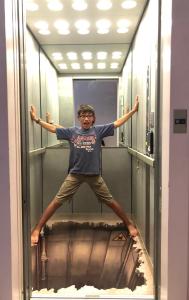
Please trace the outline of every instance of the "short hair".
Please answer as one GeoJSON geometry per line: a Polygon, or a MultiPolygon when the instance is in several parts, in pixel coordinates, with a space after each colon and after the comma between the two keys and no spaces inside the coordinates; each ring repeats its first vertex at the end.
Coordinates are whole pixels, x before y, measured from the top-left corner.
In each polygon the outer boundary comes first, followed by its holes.
{"type": "Polygon", "coordinates": [[[80,117],[81,113],[85,113],[88,112],[92,114],[94,116],[95,116],[95,112],[94,108],[90,105],[86,104],[81,104],[78,110],[78,117],[80,117]]]}

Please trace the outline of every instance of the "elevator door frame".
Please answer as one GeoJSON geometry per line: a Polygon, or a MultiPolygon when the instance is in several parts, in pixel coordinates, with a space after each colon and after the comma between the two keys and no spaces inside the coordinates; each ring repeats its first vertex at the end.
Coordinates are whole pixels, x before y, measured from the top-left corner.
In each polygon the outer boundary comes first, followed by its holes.
{"type": "MultiPolygon", "coordinates": [[[[25,66],[25,18],[24,14],[23,3],[22,2],[22,7],[19,7],[19,20],[20,52],[20,68],[21,104],[21,120],[22,126],[21,130],[22,144],[22,182],[23,190],[22,188],[23,198],[23,232],[24,238],[23,242],[24,246],[24,296],[26,300],[35,299],[30,297],[31,289],[30,285],[31,279],[29,263],[31,256],[30,251],[27,250],[30,248],[30,224],[28,216],[30,211],[29,204],[29,189],[26,187],[29,186],[29,146],[27,134],[28,130],[27,122],[28,116],[27,99],[26,71],[25,66]]],[[[158,56],[157,79],[157,88],[156,111],[157,128],[156,133],[156,166],[155,171],[156,175],[155,194],[156,195],[155,204],[156,217],[155,220],[157,225],[155,231],[156,240],[154,248],[155,248],[155,260],[156,260],[154,269],[155,273],[155,279],[156,285],[155,298],[159,298],[159,294],[160,256],[160,218],[161,216],[159,200],[160,182],[160,153],[159,149],[160,141],[159,131],[160,125],[160,106],[157,102],[157,99],[160,99],[160,41],[161,31],[160,24],[161,10],[160,12],[161,4],[161,0],[159,0],[159,27],[158,32],[159,30],[158,56]]],[[[126,299],[133,299],[128,297],[123,298],[126,299]]],[[[41,298],[35,298],[36,299],[43,299],[41,298]]],[[[144,298],[138,298],[141,299],[146,299],[144,298]]]]}

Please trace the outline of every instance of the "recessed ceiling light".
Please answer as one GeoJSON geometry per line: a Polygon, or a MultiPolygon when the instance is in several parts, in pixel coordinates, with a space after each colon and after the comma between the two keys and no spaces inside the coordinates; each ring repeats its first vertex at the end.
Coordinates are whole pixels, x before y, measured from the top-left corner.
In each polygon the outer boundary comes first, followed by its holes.
{"type": "Polygon", "coordinates": [[[52,1],[48,1],[47,7],[48,5],[49,10],[56,11],[61,11],[63,9],[63,5],[60,1],[56,0],[50,0],[52,1]]]}
{"type": "Polygon", "coordinates": [[[54,27],[57,28],[59,34],[63,35],[67,35],[70,34],[69,28],[69,24],[66,20],[60,19],[56,21],[55,20],[54,27]]]}
{"type": "Polygon", "coordinates": [[[44,35],[49,35],[51,32],[47,29],[40,29],[38,32],[39,34],[44,35]]]}
{"type": "Polygon", "coordinates": [[[111,25],[111,22],[107,19],[101,19],[96,22],[96,27],[99,29],[109,29],[111,25]]]}
{"type": "Polygon", "coordinates": [[[35,23],[34,26],[39,29],[42,30],[48,29],[48,23],[45,21],[39,21],[35,23]]]}
{"type": "Polygon", "coordinates": [[[39,9],[39,5],[33,2],[27,2],[26,5],[26,10],[31,11],[33,12],[38,10],[39,9]]]}
{"type": "Polygon", "coordinates": [[[58,30],[67,29],[69,28],[69,24],[66,20],[60,19],[54,22],[54,27],[58,29],[58,30]]]}
{"type": "Polygon", "coordinates": [[[117,32],[120,33],[126,33],[130,30],[129,29],[125,27],[121,27],[117,29],[117,32]]]}
{"type": "Polygon", "coordinates": [[[109,27],[111,26],[111,22],[109,20],[105,19],[100,19],[102,20],[98,20],[96,23],[96,27],[98,28],[97,31],[98,34],[107,34],[109,31],[109,27]]]}
{"type": "Polygon", "coordinates": [[[93,69],[93,64],[89,62],[88,63],[84,63],[84,68],[87,69],[93,69]]]}
{"type": "Polygon", "coordinates": [[[59,52],[55,52],[51,54],[53,55],[52,56],[54,60],[62,60],[63,59],[62,55],[63,54],[59,52]]]}
{"type": "Polygon", "coordinates": [[[98,63],[97,66],[98,69],[105,69],[106,68],[106,64],[104,63],[98,63]]]}
{"type": "Polygon", "coordinates": [[[117,21],[117,26],[120,27],[126,27],[130,26],[131,22],[127,19],[121,19],[117,21]]]}
{"type": "Polygon", "coordinates": [[[78,32],[78,34],[84,35],[89,34],[90,30],[89,32],[89,29],[85,28],[81,29],[80,29],[76,32],[78,32]]]}
{"type": "Polygon", "coordinates": [[[127,1],[123,1],[121,5],[123,7],[121,8],[127,9],[131,9],[137,6],[137,2],[133,0],[125,0],[127,1]]]}
{"type": "Polygon", "coordinates": [[[60,69],[65,69],[63,70],[67,69],[67,64],[63,63],[59,64],[58,65],[60,69]]]}
{"type": "Polygon", "coordinates": [[[58,30],[58,34],[62,35],[66,35],[70,34],[70,30],[65,28],[66,29],[60,29],[58,30]]]}
{"type": "Polygon", "coordinates": [[[120,51],[114,51],[112,54],[112,58],[115,59],[120,59],[122,55],[122,52],[120,51]]]}
{"type": "Polygon", "coordinates": [[[77,60],[77,53],[75,52],[68,52],[67,55],[70,60],[77,60]]]}
{"type": "Polygon", "coordinates": [[[109,10],[112,6],[112,2],[109,0],[99,0],[97,4],[98,5],[96,5],[99,10],[109,10]]]}
{"type": "Polygon", "coordinates": [[[118,63],[111,63],[110,68],[113,69],[117,69],[119,65],[118,63]]]}
{"type": "Polygon", "coordinates": [[[53,52],[52,54],[53,58],[55,56],[62,56],[62,53],[60,52],[53,52]]]}
{"type": "Polygon", "coordinates": [[[105,34],[109,33],[109,29],[103,28],[105,29],[98,29],[97,32],[99,34],[105,34]]]}
{"type": "Polygon", "coordinates": [[[88,6],[85,0],[74,0],[72,4],[72,8],[75,10],[80,11],[86,10],[88,6]]]}
{"type": "Polygon", "coordinates": [[[78,63],[72,63],[71,65],[72,69],[80,69],[80,64],[78,63]]]}
{"type": "Polygon", "coordinates": [[[99,60],[103,60],[107,58],[107,52],[101,51],[97,53],[97,57],[99,60]]]}
{"type": "Polygon", "coordinates": [[[86,52],[82,52],[82,54],[81,54],[84,60],[91,60],[92,58],[92,53],[88,51],[84,51],[86,52]]]}
{"type": "Polygon", "coordinates": [[[90,26],[90,22],[84,19],[81,19],[75,22],[75,27],[80,30],[84,29],[88,29],[90,26]]]}

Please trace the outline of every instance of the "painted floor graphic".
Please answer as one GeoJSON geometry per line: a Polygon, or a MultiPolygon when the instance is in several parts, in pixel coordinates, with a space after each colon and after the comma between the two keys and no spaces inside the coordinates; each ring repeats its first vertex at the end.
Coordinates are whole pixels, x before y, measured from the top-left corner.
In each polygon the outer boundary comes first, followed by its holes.
{"type": "Polygon", "coordinates": [[[74,286],[77,290],[85,286],[92,286],[98,289],[104,290],[114,288],[119,289],[128,288],[133,291],[138,286],[145,284],[144,274],[137,270],[140,264],[140,250],[135,248],[135,242],[128,234],[127,230],[122,224],[112,225],[101,223],[96,224],[87,222],[83,223],[71,222],[55,222],[51,228],[46,228],[45,233],[42,237],[38,246],[32,254],[32,282],[33,290],[50,289],[54,289],[55,293],[58,289],[74,286]]]}

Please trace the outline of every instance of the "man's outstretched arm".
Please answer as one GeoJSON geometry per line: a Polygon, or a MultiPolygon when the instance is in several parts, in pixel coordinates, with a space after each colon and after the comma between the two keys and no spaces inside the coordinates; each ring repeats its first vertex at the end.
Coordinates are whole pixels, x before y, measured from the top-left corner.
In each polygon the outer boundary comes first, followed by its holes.
{"type": "Polygon", "coordinates": [[[132,117],[132,115],[136,113],[138,110],[139,103],[138,96],[136,96],[135,103],[132,110],[128,112],[127,112],[120,118],[115,121],[114,122],[114,126],[115,128],[119,127],[125,123],[125,121],[126,123],[128,119],[132,117]]]}
{"type": "Polygon", "coordinates": [[[54,133],[56,132],[56,128],[63,128],[62,126],[54,124],[49,124],[51,123],[46,122],[40,118],[37,118],[36,111],[36,109],[32,104],[30,112],[31,118],[34,121],[38,124],[40,125],[44,128],[50,132],[54,133]]]}

